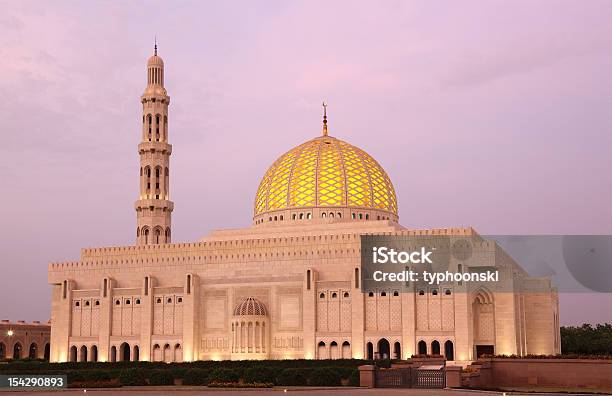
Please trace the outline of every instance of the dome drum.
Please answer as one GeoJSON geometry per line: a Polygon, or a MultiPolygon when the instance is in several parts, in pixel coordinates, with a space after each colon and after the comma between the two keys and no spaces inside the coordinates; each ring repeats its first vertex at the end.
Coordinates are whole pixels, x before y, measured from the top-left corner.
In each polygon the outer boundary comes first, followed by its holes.
{"type": "Polygon", "coordinates": [[[398,222],[398,216],[394,213],[387,211],[363,207],[329,206],[331,207],[319,207],[297,208],[277,210],[263,213],[254,217],[254,225],[277,224],[299,224],[300,221],[321,222],[327,223],[353,221],[388,220],[398,222]]]}

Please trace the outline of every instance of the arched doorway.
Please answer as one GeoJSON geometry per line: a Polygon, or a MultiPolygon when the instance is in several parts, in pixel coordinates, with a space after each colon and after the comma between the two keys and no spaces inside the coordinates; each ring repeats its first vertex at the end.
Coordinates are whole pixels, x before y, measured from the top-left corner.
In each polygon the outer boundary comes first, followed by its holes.
{"type": "Polygon", "coordinates": [[[91,355],[90,360],[93,362],[97,362],[98,360],[98,353],[97,346],[95,345],[91,347],[91,355]]]}
{"type": "Polygon", "coordinates": [[[374,356],[373,348],[373,344],[370,342],[368,342],[367,345],[367,359],[369,360],[373,360],[374,356]]]}
{"type": "Polygon", "coordinates": [[[69,361],[72,362],[77,362],[77,347],[73,345],[70,349],[69,357],[69,361]]]}
{"type": "Polygon", "coordinates": [[[175,345],[174,354],[174,362],[182,362],[183,360],[183,352],[181,344],[177,344],[175,345]]]}
{"type": "Polygon", "coordinates": [[[400,342],[395,342],[394,345],[394,359],[399,360],[403,359],[402,358],[401,351],[401,346],[400,342]]]}
{"type": "Polygon", "coordinates": [[[38,348],[36,343],[32,343],[29,348],[29,350],[28,357],[31,359],[37,359],[38,357],[38,348]]]}
{"type": "Polygon", "coordinates": [[[139,346],[137,345],[136,344],[133,348],[133,356],[132,360],[135,361],[139,361],[139,346]]]}
{"type": "Polygon", "coordinates": [[[323,359],[327,359],[328,358],[326,352],[326,346],[325,342],[321,341],[320,341],[318,345],[317,352],[317,358],[321,360],[323,359]]]}
{"type": "Polygon", "coordinates": [[[339,350],[338,345],[336,341],[332,341],[330,345],[330,358],[333,359],[338,359],[339,357],[339,350]]]}
{"type": "Polygon", "coordinates": [[[440,343],[436,340],[434,340],[431,344],[431,354],[434,355],[440,355],[440,343]]]}
{"type": "Polygon", "coordinates": [[[116,362],[117,360],[117,350],[115,346],[113,346],[111,347],[110,360],[112,362],[116,362]]]}
{"type": "Polygon", "coordinates": [[[88,354],[87,347],[83,345],[80,349],[79,360],[81,362],[87,362],[88,360],[88,354]]]}
{"type": "Polygon", "coordinates": [[[2,360],[6,359],[6,347],[4,343],[0,343],[0,360],[2,360]]]}
{"type": "Polygon", "coordinates": [[[444,353],[446,360],[454,360],[454,346],[452,341],[448,340],[447,340],[444,345],[444,347],[445,353],[444,353]]]}
{"type": "Polygon", "coordinates": [[[418,354],[421,355],[427,355],[427,345],[425,341],[422,340],[418,342],[418,354]]]}
{"type": "Polygon", "coordinates": [[[48,361],[49,359],[50,361],[50,344],[48,343],[46,343],[44,349],[44,359],[48,361]]]}
{"type": "Polygon", "coordinates": [[[485,355],[492,355],[496,352],[494,351],[495,339],[495,318],[493,294],[488,289],[481,287],[474,295],[472,306],[473,317],[474,343],[476,351],[476,358],[485,355]]]}
{"type": "Polygon", "coordinates": [[[378,341],[378,358],[381,359],[390,359],[390,345],[388,340],[384,338],[383,338],[378,341]]]}
{"type": "Polygon", "coordinates": [[[351,349],[350,344],[348,341],[344,341],[342,345],[342,358],[345,359],[351,359],[351,349]]]}
{"type": "Polygon", "coordinates": [[[132,360],[130,358],[131,355],[130,350],[130,346],[129,344],[124,342],[120,346],[120,361],[128,361],[132,360]]]}

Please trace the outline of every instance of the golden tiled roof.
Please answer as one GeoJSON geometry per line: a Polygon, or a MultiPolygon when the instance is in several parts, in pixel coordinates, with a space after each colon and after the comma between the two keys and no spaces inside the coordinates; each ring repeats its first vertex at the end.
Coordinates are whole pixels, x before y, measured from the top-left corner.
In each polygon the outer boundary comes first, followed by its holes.
{"type": "Polygon", "coordinates": [[[394,188],[389,177],[376,160],[362,150],[334,137],[324,135],[304,143],[287,152],[272,164],[261,181],[256,195],[254,213],[258,215],[268,211],[298,207],[336,206],[363,207],[389,211],[397,215],[397,203],[394,188]]]}

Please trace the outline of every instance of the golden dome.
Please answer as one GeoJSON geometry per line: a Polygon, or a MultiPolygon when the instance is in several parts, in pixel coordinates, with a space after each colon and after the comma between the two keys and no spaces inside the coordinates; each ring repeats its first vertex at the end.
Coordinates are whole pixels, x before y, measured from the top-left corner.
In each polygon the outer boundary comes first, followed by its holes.
{"type": "Polygon", "coordinates": [[[397,203],[394,188],[388,175],[375,159],[362,150],[334,137],[323,135],[302,144],[285,153],[270,166],[259,185],[256,195],[254,213],[255,217],[261,217],[263,213],[295,208],[314,207],[355,207],[367,209],[373,209],[377,212],[390,212],[392,219],[397,219],[397,203]]]}

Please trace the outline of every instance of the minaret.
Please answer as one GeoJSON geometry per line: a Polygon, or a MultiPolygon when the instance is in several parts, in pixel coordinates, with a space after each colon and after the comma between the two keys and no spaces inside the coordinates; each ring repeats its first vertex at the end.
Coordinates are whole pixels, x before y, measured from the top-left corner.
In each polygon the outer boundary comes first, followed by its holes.
{"type": "Polygon", "coordinates": [[[157,45],[155,44],[154,55],[148,59],[147,68],[147,86],[141,98],[143,108],[142,125],[142,137],[138,149],[140,157],[140,195],[135,204],[137,215],[137,222],[136,239],[138,245],[171,243],[171,214],[173,210],[173,204],[170,200],[169,189],[169,159],[173,148],[168,142],[168,107],[170,99],[164,86],[164,62],[157,54],[157,45]]]}

